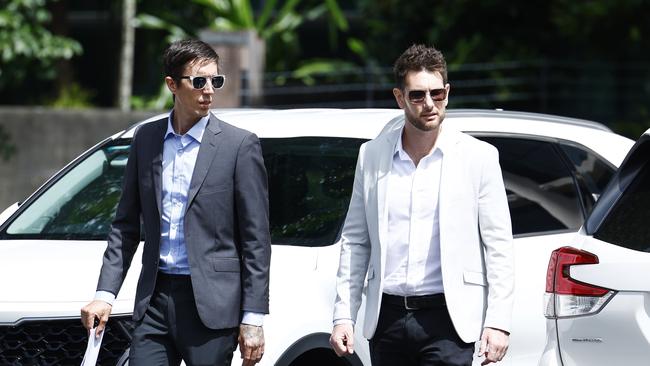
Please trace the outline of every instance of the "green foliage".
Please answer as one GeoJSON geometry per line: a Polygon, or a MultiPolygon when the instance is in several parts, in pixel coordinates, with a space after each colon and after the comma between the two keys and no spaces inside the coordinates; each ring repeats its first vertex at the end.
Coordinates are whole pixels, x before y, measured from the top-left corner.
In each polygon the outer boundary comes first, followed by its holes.
{"type": "Polygon", "coordinates": [[[540,1],[484,0],[480,1],[460,0],[411,0],[406,2],[398,0],[359,0],[368,55],[381,65],[391,65],[404,49],[415,43],[433,45],[444,53],[448,64],[451,83],[457,97],[461,88],[454,89],[458,76],[465,77],[465,89],[468,95],[473,92],[468,84],[479,85],[481,80],[492,84],[488,87],[474,86],[477,98],[465,100],[472,104],[458,105],[460,98],[451,98],[453,106],[518,109],[559,114],[603,121],[636,138],[650,118],[638,112],[648,104],[650,72],[650,23],[647,19],[650,9],[650,0],[604,0],[596,1],[550,0],[540,1]],[[481,69],[487,64],[504,64],[515,62],[522,66],[510,69],[481,69]],[[538,70],[533,73],[523,76],[524,70],[538,70]]]}
{"type": "Polygon", "coordinates": [[[191,22],[169,9],[159,7],[145,10],[137,16],[137,25],[142,28],[160,30],[167,33],[166,39],[168,43],[175,40],[190,37],[196,37],[199,31],[206,28],[216,31],[237,31],[252,30],[266,42],[266,71],[281,71],[293,69],[300,63],[300,46],[298,32],[300,26],[307,22],[326,16],[328,21],[330,47],[338,47],[338,33],[348,31],[348,23],[336,0],[328,0],[323,2],[310,0],[288,0],[281,2],[277,0],[264,1],[263,7],[257,14],[253,11],[252,0],[193,0],[184,6],[194,17],[191,22]]]}
{"type": "MultiPolygon", "coordinates": [[[[306,85],[315,85],[316,81],[315,77],[321,75],[327,75],[331,78],[335,78],[338,74],[345,73],[360,72],[360,68],[353,63],[341,60],[319,59],[305,61],[302,65],[292,72],[292,77],[301,80],[306,85]]],[[[341,80],[341,82],[345,82],[345,80],[341,80]]]]}
{"type": "Polygon", "coordinates": [[[91,101],[94,96],[94,93],[81,87],[78,83],[72,83],[64,86],[59,91],[58,97],[54,100],[48,103],[50,105],[55,108],[66,109],[81,109],[93,107],[91,101]]]}
{"type": "Polygon", "coordinates": [[[619,1],[615,0],[587,1],[564,0],[530,1],[495,0],[472,1],[468,0],[443,0],[432,2],[428,0],[413,0],[406,2],[398,0],[359,0],[359,6],[365,23],[369,52],[380,60],[382,64],[391,64],[404,49],[414,43],[431,44],[444,51],[449,63],[454,64],[530,59],[580,59],[596,57],[600,60],[619,60],[629,54],[631,60],[648,57],[647,49],[650,45],[650,24],[646,16],[650,11],[650,2],[642,0],[619,1]]]}
{"type": "MultiPolygon", "coordinates": [[[[197,36],[200,31],[206,29],[225,32],[254,31],[260,39],[265,40],[266,52],[266,71],[278,71],[295,70],[294,77],[306,84],[314,83],[316,78],[328,70],[336,70],[341,68],[348,70],[354,66],[351,62],[322,58],[310,60],[303,60],[299,34],[301,25],[325,18],[328,26],[328,37],[330,48],[336,51],[339,41],[338,34],[349,30],[348,22],[336,0],[319,1],[315,0],[266,0],[256,13],[253,8],[253,0],[195,0],[181,3],[175,0],[163,3],[141,0],[139,7],[140,12],[136,18],[136,27],[161,32],[164,43],[161,48],[176,40],[197,36]]],[[[132,97],[132,106],[136,109],[158,109],[167,108],[172,105],[171,97],[163,82],[155,95],[136,96],[132,97]]],[[[360,55],[366,51],[363,42],[358,39],[348,39],[347,45],[353,54],[360,55]]],[[[286,82],[286,77],[279,77],[274,81],[279,84],[286,82]]]]}
{"type": "Polygon", "coordinates": [[[169,91],[165,83],[162,82],[157,94],[153,96],[133,96],[131,100],[131,105],[133,109],[146,110],[159,110],[168,109],[173,106],[173,100],[172,95],[169,91]]]}
{"type": "Polygon", "coordinates": [[[20,84],[27,75],[36,75],[41,79],[51,79],[55,77],[55,64],[58,60],[69,59],[82,52],[81,45],[74,40],[52,34],[46,27],[52,17],[46,7],[47,0],[0,0],[0,52],[0,89],[6,88],[20,84]]]}

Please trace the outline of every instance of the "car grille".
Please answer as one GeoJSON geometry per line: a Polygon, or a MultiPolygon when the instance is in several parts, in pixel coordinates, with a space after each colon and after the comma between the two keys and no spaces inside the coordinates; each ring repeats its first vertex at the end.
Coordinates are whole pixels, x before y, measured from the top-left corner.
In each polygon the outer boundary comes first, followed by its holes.
{"type": "MultiPolygon", "coordinates": [[[[80,365],[87,345],[87,332],[80,322],[80,318],[68,319],[44,320],[40,319],[24,321],[14,326],[0,326],[0,365],[80,365]]],[[[131,316],[127,317],[110,317],[97,361],[97,365],[115,365],[130,344],[132,325],[131,316]]]]}

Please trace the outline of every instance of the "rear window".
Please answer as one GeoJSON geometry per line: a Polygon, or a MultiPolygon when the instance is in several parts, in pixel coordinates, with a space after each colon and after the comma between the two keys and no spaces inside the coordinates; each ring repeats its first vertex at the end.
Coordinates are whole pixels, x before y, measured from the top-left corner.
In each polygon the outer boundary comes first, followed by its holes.
{"type": "Polygon", "coordinates": [[[513,235],[521,235],[556,231],[577,230],[583,222],[583,215],[580,199],[572,173],[560,153],[551,142],[522,138],[498,137],[479,137],[499,149],[500,163],[507,195],[511,218],[513,235]]]}
{"type": "MultiPolygon", "coordinates": [[[[593,235],[597,239],[620,246],[634,250],[645,252],[650,252],[650,223],[648,219],[650,216],[650,163],[643,164],[631,183],[625,190],[613,206],[608,214],[600,226],[593,235]]],[[[647,156],[642,158],[647,160],[647,156]]]]}

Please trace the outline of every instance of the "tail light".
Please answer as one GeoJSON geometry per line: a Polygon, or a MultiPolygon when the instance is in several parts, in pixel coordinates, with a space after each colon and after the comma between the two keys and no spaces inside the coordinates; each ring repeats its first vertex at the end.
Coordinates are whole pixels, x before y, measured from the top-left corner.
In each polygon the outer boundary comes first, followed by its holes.
{"type": "Polygon", "coordinates": [[[552,252],[547,271],[545,301],[545,317],[550,318],[556,318],[582,316],[598,313],[615,293],[608,289],[578,281],[570,277],[570,267],[575,265],[594,264],[599,263],[598,257],[591,253],[571,247],[562,247],[552,252]]]}

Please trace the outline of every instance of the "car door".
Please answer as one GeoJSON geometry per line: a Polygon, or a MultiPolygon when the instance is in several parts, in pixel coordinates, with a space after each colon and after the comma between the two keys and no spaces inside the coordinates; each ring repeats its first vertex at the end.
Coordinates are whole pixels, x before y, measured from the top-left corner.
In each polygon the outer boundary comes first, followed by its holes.
{"type": "Polygon", "coordinates": [[[604,365],[622,364],[633,365],[647,364],[650,357],[650,263],[650,210],[650,129],[634,146],[583,227],[582,233],[570,244],[598,257],[595,264],[576,265],[569,267],[569,278],[591,287],[599,287],[609,290],[607,299],[603,300],[597,312],[583,316],[557,319],[557,331],[562,359],[565,365],[577,364],[604,365]]]}
{"type": "Polygon", "coordinates": [[[542,352],[545,341],[545,320],[542,309],[547,259],[552,251],[563,243],[568,243],[579,228],[591,207],[614,173],[615,167],[590,150],[573,142],[532,136],[506,134],[476,136],[499,149],[500,160],[512,220],[515,251],[515,299],[512,320],[513,327],[508,354],[502,363],[506,365],[532,365],[537,363],[542,352]]]}

